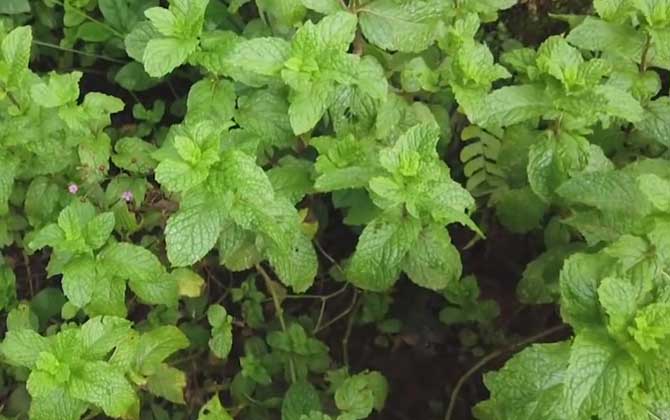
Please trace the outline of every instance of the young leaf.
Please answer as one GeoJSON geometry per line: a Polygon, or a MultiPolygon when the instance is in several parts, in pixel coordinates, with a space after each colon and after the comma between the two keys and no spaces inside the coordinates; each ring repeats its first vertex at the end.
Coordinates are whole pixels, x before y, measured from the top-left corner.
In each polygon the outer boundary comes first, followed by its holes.
{"type": "Polygon", "coordinates": [[[211,305],[208,309],[207,313],[208,321],[212,328],[211,337],[209,341],[209,347],[215,355],[221,359],[226,359],[232,348],[232,317],[228,315],[224,307],[220,305],[211,305]]]}
{"type": "Polygon", "coordinates": [[[299,420],[304,415],[306,415],[313,411],[321,411],[321,404],[318,393],[314,387],[308,382],[295,382],[287,391],[282,403],[281,412],[282,420],[299,420]]]}

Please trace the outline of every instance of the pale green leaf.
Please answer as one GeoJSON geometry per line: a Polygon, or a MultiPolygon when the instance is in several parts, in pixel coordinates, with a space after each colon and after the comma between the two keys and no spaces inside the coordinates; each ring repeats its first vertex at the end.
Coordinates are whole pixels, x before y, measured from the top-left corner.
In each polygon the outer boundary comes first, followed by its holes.
{"type": "Polygon", "coordinates": [[[71,395],[78,399],[86,401],[99,407],[109,416],[114,417],[120,417],[127,413],[133,404],[137,404],[137,397],[134,390],[126,378],[123,372],[109,363],[101,361],[95,362],[88,362],[71,377],[68,388],[71,395]]]}
{"type": "Polygon", "coordinates": [[[164,364],[160,364],[156,371],[152,375],[147,378],[147,388],[151,393],[174,403],[181,404],[185,403],[183,394],[187,381],[185,373],[173,367],[164,364]]]}
{"type": "Polygon", "coordinates": [[[134,366],[142,373],[146,375],[151,375],[158,371],[162,362],[174,353],[180,350],[187,348],[190,344],[189,340],[181,330],[174,326],[161,326],[141,335],[135,356],[134,366]]]}
{"type": "MultiPolygon", "coordinates": [[[[484,376],[484,381],[491,394],[490,400],[485,402],[495,411],[495,419],[506,420],[534,420],[539,417],[549,420],[568,420],[563,408],[562,397],[564,389],[563,383],[570,354],[570,346],[568,342],[534,345],[522,351],[509,360],[502,369],[496,372],[488,373],[484,376]]],[[[477,405],[475,412],[483,407],[477,405]]],[[[477,418],[488,419],[488,417],[477,416],[477,418]]]]}
{"type": "Polygon", "coordinates": [[[206,255],[215,245],[223,225],[220,209],[216,207],[216,203],[201,202],[191,207],[182,209],[168,219],[165,232],[168,258],[173,266],[179,267],[191,265],[206,255]]]}
{"type": "Polygon", "coordinates": [[[148,41],[144,50],[142,60],[144,64],[147,74],[153,77],[161,77],[166,75],[181,65],[186,62],[187,58],[196,50],[198,44],[196,40],[185,40],[174,38],[155,38],[148,41]]]}
{"type": "Polygon", "coordinates": [[[71,303],[80,308],[86,306],[90,301],[92,297],[95,283],[97,278],[95,261],[89,257],[82,256],[74,259],[67,263],[63,268],[62,288],[71,303]]]}
{"type": "Polygon", "coordinates": [[[231,416],[221,404],[218,395],[213,396],[201,409],[198,416],[198,420],[233,420],[232,416],[231,416]]]}
{"type": "Polygon", "coordinates": [[[47,352],[51,349],[48,339],[38,334],[37,332],[30,329],[20,329],[7,332],[4,339],[0,345],[0,352],[7,363],[16,366],[33,368],[39,357],[41,352],[47,352]]]}
{"type": "Polygon", "coordinates": [[[343,10],[343,4],[338,0],[301,0],[303,5],[308,8],[316,11],[323,14],[333,14],[343,10]]]}
{"type": "Polygon", "coordinates": [[[565,373],[565,384],[564,393],[567,411],[574,418],[580,415],[594,416],[614,410],[621,405],[621,400],[632,392],[642,382],[642,377],[633,359],[615,341],[601,333],[593,332],[586,332],[577,335],[572,346],[568,367],[565,373]]]}

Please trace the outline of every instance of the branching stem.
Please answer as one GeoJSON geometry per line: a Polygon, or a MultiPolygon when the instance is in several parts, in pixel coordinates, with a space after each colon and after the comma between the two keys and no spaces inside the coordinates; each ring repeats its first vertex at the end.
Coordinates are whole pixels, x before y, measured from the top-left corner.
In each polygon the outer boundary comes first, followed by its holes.
{"type": "MultiPolygon", "coordinates": [[[[273,281],[265,270],[260,264],[256,264],[255,267],[256,269],[263,278],[267,289],[270,294],[271,294],[275,310],[276,315],[279,320],[281,327],[284,332],[287,332],[287,325],[283,314],[283,310],[279,298],[273,285],[273,281]]],[[[297,379],[293,358],[289,355],[289,367],[291,379],[292,383],[296,383],[297,379]]]]}
{"type": "Polygon", "coordinates": [[[506,353],[513,352],[521,348],[547,337],[568,327],[565,325],[559,325],[548,329],[501,349],[496,350],[484,357],[459,378],[452,392],[448,408],[445,415],[445,420],[451,420],[456,403],[460,390],[470,377],[493,360],[506,353]]]}

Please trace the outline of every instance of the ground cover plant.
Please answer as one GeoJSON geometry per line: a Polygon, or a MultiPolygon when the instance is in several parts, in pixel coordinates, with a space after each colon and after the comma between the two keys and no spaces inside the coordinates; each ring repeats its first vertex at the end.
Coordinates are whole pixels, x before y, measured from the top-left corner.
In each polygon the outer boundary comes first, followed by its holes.
{"type": "Polygon", "coordinates": [[[66,420],[115,418],[151,420],[355,420],[359,419],[600,420],[670,419],[670,66],[670,0],[523,1],[505,0],[1,0],[0,15],[0,419],[66,420]]]}

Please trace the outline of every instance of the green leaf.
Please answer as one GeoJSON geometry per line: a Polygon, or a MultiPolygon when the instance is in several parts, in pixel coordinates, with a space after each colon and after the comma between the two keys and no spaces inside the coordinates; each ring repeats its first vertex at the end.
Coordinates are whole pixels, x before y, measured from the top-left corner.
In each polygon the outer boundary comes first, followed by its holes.
{"type": "Polygon", "coordinates": [[[313,411],[308,414],[304,415],[301,416],[299,420],[331,420],[333,419],[329,416],[320,412],[316,411],[313,411]]]}
{"type": "Polygon", "coordinates": [[[69,392],[76,398],[90,403],[102,408],[106,415],[113,417],[122,417],[137,401],[137,397],[134,390],[121,370],[106,362],[98,361],[96,362],[88,362],[72,376],[69,385],[69,392]]]}
{"type": "Polygon", "coordinates": [[[294,26],[304,18],[306,11],[300,0],[259,0],[259,6],[276,20],[278,25],[288,27],[294,26]]]}
{"type": "Polygon", "coordinates": [[[81,340],[88,359],[102,359],[113,349],[126,339],[131,336],[131,322],[123,318],[110,316],[92,318],[82,325],[80,331],[81,340]]]}
{"type": "Polygon", "coordinates": [[[262,260],[260,253],[256,246],[254,234],[241,228],[234,223],[225,223],[218,241],[219,260],[221,264],[226,266],[230,271],[243,271],[253,267],[254,265],[262,260]]]}
{"type": "Polygon", "coordinates": [[[282,402],[281,413],[282,420],[298,420],[304,415],[306,415],[313,411],[321,411],[321,404],[319,395],[315,388],[309,382],[297,382],[292,384],[286,393],[282,402]]]}
{"type": "Polygon", "coordinates": [[[173,266],[180,267],[192,265],[206,255],[215,245],[223,225],[220,210],[212,203],[201,202],[197,205],[179,211],[169,219],[165,230],[168,258],[173,266]]]}
{"type": "Polygon", "coordinates": [[[196,121],[210,119],[222,124],[231,119],[235,108],[235,101],[236,97],[233,84],[225,80],[203,79],[192,86],[188,94],[187,105],[188,111],[185,119],[196,121]]]}
{"type": "Polygon", "coordinates": [[[246,356],[240,358],[241,373],[245,378],[249,378],[257,383],[264,385],[270,385],[272,382],[272,378],[265,367],[263,365],[260,359],[256,357],[253,353],[250,353],[246,356]]]}
{"type": "Polygon", "coordinates": [[[551,110],[553,106],[552,102],[543,88],[539,86],[529,85],[508,86],[494,91],[485,98],[482,106],[473,116],[477,124],[486,127],[501,127],[513,125],[524,121],[537,119],[551,110]]]}
{"type": "MultiPolygon", "coordinates": [[[[27,189],[24,204],[24,209],[28,220],[31,225],[37,227],[44,226],[45,223],[56,219],[58,213],[60,201],[64,195],[62,187],[55,182],[45,177],[38,177],[33,179],[27,189]]],[[[11,165],[5,165],[6,170],[11,165]]]]}
{"type": "Polygon", "coordinates": [[[181,65],[186,62],[187,58],[195,51],[198,45],[197,40],[185,40],[174,38],[156,38],[148,41],[144,50],[142,58],[146,72],[152,77],[161,77],[166,75],[181,65]]]}
{"type": "Polygon", "coordinates": [[[300,226],[296,226],[290,231],[288,231],[282,240],[275,240],[273,244],[269,245],[266,250],[267,256],[276,273],[283,283],[289,286],[297,293],[301,293],[308,289],[312,284],[317,273],[318,265],[314,248],[310,239],[301,229],[300,226]]]}
{"type": "Polygon", "coordinates": [[[4,267],[0,265],[0,312],[6,308],[16,300],[16,278],[14,272],[8,267],[4,267]]]}
{"type": "Polygon", "coordinates": [[[150,375],[154,374],[161,369],[161,363],[172,354],[178,351],[189,347],[190,343],[188,339],[181,330],[174,326],[161,326],[141,335],[138,345],[135,357],[134,366],[142,373],[146,375],[150,375]]]}
{"type": "Polygon", "coordinates": [[[95,261],[92,257],[79,257],[67,263],[63,268],[62,288],[71,303],[80,308],[84,307],[91,301],[97,276],[95,261]]]}
{"type": "Polygon", "coordinates": [[[290,98],[289,116],[291,126],[296,135],[304,134],[314,128],[321,119],[330,105],[333,99],[334,87],[330,82],[324,81],[312,85],[312,89],[298,92],[290,98]]]}
{"type": "Polygon", "coordinates": [[[156,162],[150,155],[157,150],[155,146],[136,137],[123,137],[117,141],[114,147],[116,153],[112,155],[112,160],[117,167],[124,169],[130,172],[142,174],[147,174],[156,167],[156,162]]]}
{"type": "Polygon", "coordinates": [[[452,243],[449,234],[443,226],[427,226],[420,234],[415,245],[409,251],[403,263],[403,269],[414,283],[433,290],[442,290],[452,283],[461,279],[462,267],[459,253],[452,243]]]}
{"type": "Polygon", "coordinates": [[[517,294],[521,303],[532,304],[545,304],[555,302],[559,292],[559,272],[566,258],[579,249],[579,244],[567,244],[565,245],[560,245],[550,248],[528,264],[524,270],[522,279],[517,285],[517,294]]]}
{"type": "Polygon", "coordinates": [[[174,403],[181,404],[185,403],[183,394],[187,383],[187,379],[185,373],[177,369],[164,364],[160,364],[155,373],[147,378],[147,388],[151,393],[174,403]]]}
{"type": "Polygon", "coordinates": [[[18,78],[23,71],[28,68],[28,64],[30,59],[30,54],[33,37],[32,36],[32,30],[30,26],[22,26],[16,28],[7,34],[3,39],[0,47],[4,61],[9,64],[9,82],[13,81],[13,77],[18,78]]]}
{"type": "Polygon", "coordinates": [[[277,76],[288,58],[290,53],[290,44],[286,41],[280,38],[260,37],[238,43],[232,52],[228,60],[240,73],[247,73],[256,74],[262,76],[277,76]]]}
{"type": "Polygon", "coordinates": [[[594,0],[594,7],[597,13],[604,19],[608,21],[619,21],[629,18],[629,14],[632,10],[634,6],[634,2],[630,2],[625,0],[594,0]]]}
{"type": "Polygon", "coordinates": [[[169,37],[172,36],[177,36],[177,19],[173,13],[167,9],[160,7],[153,7],[145,10],[144,15],[149,19],[152,24],[161,34],[169,37]]]}
{"type": "Polygon", "coordinates": [[[302,3],[306,8],[311,9],[323,14],[333,14],[344,10],[342,3],[338,0],[301,0],[302,3]]]}
{"type": "Polygon", "coordinates": [[[216,304],[209,307],[207,313],[208,321],[212,328],[211,337],[209,341],[209,347],[216,356],[221,359],[226,359],[232,348],[232,343],[233,339],[232,334],[232,317],[228,314],[223,306],[216,304]]]}
{"type": "Polygon", "coordinates": [[[591,206],[604,211],[615,211],[628,212],[632,214],[646,214],[650,208],[650,204],[643,193],[639,189],[634,177],[622,171],[607,171],[603,172],[584,173],[572,179],[560,186],[556,191],[558,195],[569,203],[591,206]]]}
{"type": "Polygon", "coordinates": [[[387,391],[387,385],[383,377],[381,377],[382,382],[378,382],[378,378],[371,377],[372,374],[357,374],[346,379],[337,389],[335,393],[335,401],[337,408],[343,411],[347,419],[363,419],[368,418],[374,408],[381,409],[383,406],[387,391]]]}
{"type": "Polygon", "coordinates": [[[262,245],[264,254],[269,260],[277,274],[284,284],[291,286],[295,292],[304,292],[313,282],[318,266],[315,252],[310,239],[303,231],[298,213],[288,199],[275,195],[269,179],[253,158],[239,151],[227,152],[222,158],[223,169],[218,178],[226,184],[221,187],[230,190],[234,197],[230,215],[234,222],[242,228],[259,234],[263,240],[262,245]]]}
{"type": "Polygon", "coordinates": [[[279,160],[278,165],[268,171],[267,175],[273,186],[274,190],[278,195],[288,197],[292,203],[299,203],[306,195],[312,191],[312,178],[313,164],[309,161],[296,159],[290,156],[288,156],[279,160]]]}
{"type": "Polygon", "coordinates": [[[145,91],[157,85],[160,81],[158,79],[150,77],[146,72],[142,64],[135,62],[131,62],[122,67],[119,70],[114,77],[114,81],[126,90],[133,91],[145,91]]]}
{"type": "Polygon", "coordinates": [[[160,37],[161,35],[151,23],[147,22],[139,22],[133,29],[124,39],[124,43],[128,56],[139,62],[143,62],[143,60],[147,45],[150,40],[160,37]]]}
{"type": "Polygon", "coordinates": [[[346,276],[353,284],[365,290],[376,291],[384,291],[390,288],[400,275],[403,260],[415,245],[421,231],[421,225],[419,221],[413,218],[379,217],[366,226],[360,237],[353,256],[346,268],[346,276]]]}
{"type": "Polygon", "coordinates": [[[645,41],[644,34],[627,24],[620,24],[612,22],[607,22],[594,17],[588,16],[582,22],[582,23],[572,30],[566,38],[568,42],[582,49],[594,51],[603,51],[628,60],[639,62],[644,46],[645,41]]]}
{"type": "Polygon", "coordinates": [[[115,218],[113,212],[106,212],[97,215],[86,224],[84,235],[89,246],[94,250],[101,248],[108,240],[115,226],[115,218]]]}
{"type": "Polygon", "coordinates": [[[201,409],[198,416],[198,420],[234,420],[221,404],[218,395],[213,396],[201,409]]]}
{"type": "Polygon", "coordinates": [[[529,232],[541,226],[542,220],[547,209],[546,204],[528,187],[518,189],[511,189],[503,192],[496,206],[496,214],[504,226],[512,232],[521,234],[529,232]]]}
{"type": "Polygon", "coordinates": [[[30,5],[28,0],[8,0],[0,4],[0,14],[10,14],[30,13],[31,9],[30,10],[30,5]]]}
{"type": "Polygon", "coordinates": [[[31,86],[31,97],[34,102],[45,108],[54,108],[76,101],[79,96],[79,82],[83,74],[76,71],[65,74],[50,73],[47,83],[41,82],[31,86]]]}
{"type": "Polygon", "coordinates": [[[644,135],[667,147],[670,147],[670,116],[670,98],[666,97],[661,97],[649,102],[646,106],[642,120],[636,123],[636,128],[644,135]]]}
{"type": "Polygon", "coordinates": [[[637,309],[636,300],[636,288],[626,279],[615,277],[608,277],[603,279],[598,288],[598,294],[599,300],[608,317],[608,327],[613,335],[622,334],[632,321],[637,309]]]}
{"type": "Polygon", "coordinates": [[[268,143],[271,145],[284,146],[292,143],[293,135],[288,115],[288,103],[285,97],[276,92],[263,89],[239,97],[238,102],[238,108],[235,112],[234,120],[245,130],[253,133],[253,135],[259,138],[262,143],[268,143]]]}
{"type": "Polygon", "coordinates": [[[80,420],[89,407],[87,403],[72,397],[65,389],[53,389],[49,392],[38,397],[33,397],[30,406],[30,418],[34,420],[51,420],[55,419],[64,420],[80,420]]]}
{"type": "Polygon", "coordinates": [[[0,215],[5,215],[9,212],[9,208],[8,204],[13,188],[17,170],[17,163],[13,161],[2,156],[3,160],[7,159],[7,163],[0,167],[0,215]]]}
{"type": "Polygon", "coordinates": [[[638,101],[629,93],[613,86],[606,86],[599,86],[595,89],[595,93],[603,96],[607,102],[607,105],[605,110],[610,116],[619,118],[631,122],[638,122],[642,120],[644,116],[644,110],[638,101]]]}
{"type": "Polygon", "coordinates": [[[112,31],[108,27],[101,23],[93,22],[85,22],[77,28],[77,37],[85,41],[95,43],[99,43],[108,41],[113,35],[112,31]]]}
{"type": "Polygon", "coordinates": [[[8,331],[4,339],[0,345],[0,352],[7,363],[14,366],[33,368],[39,357],[41,352],[47,352],[51,349],[48,339],[38,334],[37,332],[30,329],[19,329],[17,330],[8,331]]]}
{"type": "Polygon", "coordinates": [[[656,302],[648,305],[641,309],[634,318],[635,323],[634,327],[631,327],[631,333],[639,345],[646,351],[652,350],[659,351],[665,340],[670,334],[670,324],[667,323],[670,318],[670,304],[663,302],[656,302]]]}
{"type": "Polygon", "coordinates": [[[572,418],[582,415],[586,417],[604,415],[617,409],[622,403],[622,398],[629,395],[642,381],[642,377],[633,359],[614,341],[601,333],[593,332],[584,332],[576,336],[572,348],[569,361],[569,365],[565,373],[565,407],[572,418]]]}
{"type": "Polygon", "coordinates": [[[178,296],[178,289],[176,279],[166,274],[164,267],[155,255],[146,249],[139,246],[127,243],[116,243],[104,249],[98,258],[106,266],[109,273],[128,280],[130,287],[137,296],[148,304],[164,304],[170,306],[176,303],[178,296]]]}
{"type": "Polygon", "coordinates": [[[125,31],[136,21],[128,4],[128,0],[98,0],[98,6],[106,22],[110,24],[113,27],[125,31]]]}
{"type": "Polygon", "coordinates": [[[578,331],[582,328],[601,324],[601,311],[598,298],[598,288],[600,281],[606,274],[613,264],[613,259],[601,254],[583,254],[579,253],[572,256],[566,260],[560,274],[561,312],[562,317],[578,331]]]}
{"type": "Polygon", "coordinates": [[[360,16],[360,24],[364,35],[370,42],[382,48],[393,51],[412,52],[419,52],[425,49],[434,42],[441,16],[446,5],[442,2],[430,0],[418,2],[412,1],[375,0],[358,9],[360,16]]]}
{"type": "MultiPolygon", "coordinates": [[[[491,394],[490,400],[475,407],[475,413],[486,405],[490,405],[495,414],[497,419],[532,420],[540,416],[549,420],[566,420],[562,398],[564,387],[563,383],[570,354],[570,346],[568,342],[534,345],[517,354],[499,371],[485,374],[484,381],[491,394]]],[[[476,416],[484,419],[489,417],[476,416]]]]}
{"type": "Polygon", "coordinates": [[[527,169],[529,182],[534,193],[547,202],[551,202],[557,189],[573,175],[585,168],[588,160],[589,152],[589,145],[587,140],[582,137],[563,133],[559,137],[549,136],[532,146],[529,153],[529,160],[527,169]]]}

